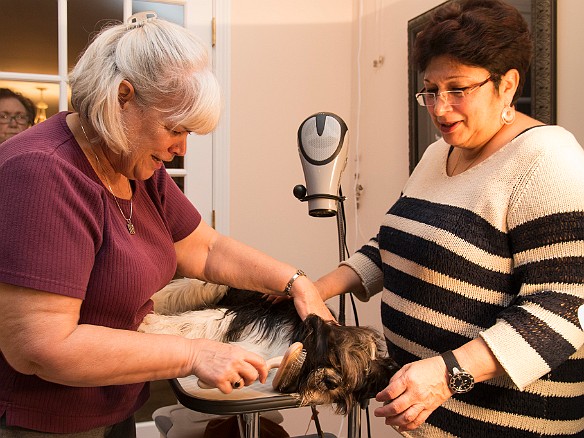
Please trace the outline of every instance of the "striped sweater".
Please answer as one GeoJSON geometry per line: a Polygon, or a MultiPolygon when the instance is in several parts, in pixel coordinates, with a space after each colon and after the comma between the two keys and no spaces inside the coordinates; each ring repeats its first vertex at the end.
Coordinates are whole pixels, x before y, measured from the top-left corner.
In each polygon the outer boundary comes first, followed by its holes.
{"type": "Polygon", "coordinates": [[[360,275],[366,290],[363,300],[382,290],[381,313],[388,349],[401,365],[451,350],[479,336],[483,338],[506,371],[505,375],[477,384],[471,392],[453,396],[434,412],[423,425],[407,436],[442,437],[489,437],[584,436],[584,333],[578,321],[578,308],[584,304],[584,151],[572,135],[561,127],[547,126],[527,130],[487,159],[461,174],[451,177],[446,174],[446,163],[450,147],[442,139],[431,145],[408,181],[400,198],[387,213],[377,235],[345,262],[360,275]]]}

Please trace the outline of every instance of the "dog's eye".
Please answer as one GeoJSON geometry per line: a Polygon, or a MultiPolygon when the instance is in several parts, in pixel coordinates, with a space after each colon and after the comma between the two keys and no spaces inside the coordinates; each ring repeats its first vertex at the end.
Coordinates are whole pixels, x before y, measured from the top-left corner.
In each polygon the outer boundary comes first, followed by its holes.
{"type": "Polygon", "coordinates": [[[322,382],[326,387],[328,390],[332,390],[337,388],[338,386],[336,382],[327,378],[324,378],[322,382]]]}
{"type": "Polygon", "coordinates": [[[322,388],[326,388],[326,390],[334,390],[342,386],[343,382],[342,377],[331,370],[327,373],[323,368],[323,372],[319,376],[319,381],[320,379],[319,386],[322,388]]]}
{"type": "Polygon", "coordinates": [[[315,382],[317,387],[322,391],[328,391],[337,389],[339,386],[340,380],[335,378],[329,374],[325,368],[318,368],[314,373],[315,382]]]}

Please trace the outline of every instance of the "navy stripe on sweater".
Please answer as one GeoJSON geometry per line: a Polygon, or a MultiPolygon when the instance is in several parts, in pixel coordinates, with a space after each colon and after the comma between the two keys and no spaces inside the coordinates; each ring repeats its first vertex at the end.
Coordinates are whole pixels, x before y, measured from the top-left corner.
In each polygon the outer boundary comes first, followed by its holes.
{"type": "Polygon", "coordinates": [[[577,313],[580,306],[584,305],[584,299],[576,296],[565,293],[561,293],[553,291],[542,291],[523,297],[519,297],[516,303],[518,305],[529,303],[535,304],[549,311],[562,317],[577,326],[579,325],[579,321],[577,313]]]}
{"type": "Polygon", "coordinates": [[[487,221],[472,211],[453,206],[434,203],[429,201],[402,196],[388,212],[391,214],[443,229],[486,251],[499,256],[508,257],[509,253],[509,244],[507,235],[494,227],[487,221]]]}
{"type": "Polygon", "coordinates": [[[400,271],[388,265],[384,265],[384,288],[412,302],[449,316],[457,318],[464,317],[468,323],[485,328],[492,326],[495,322],[497,314],[503,310],[504,306],[482,302],[472,298],[449,292],[437,285],[431,284],[400,271]],[[469,315],[468,308],[473,308],[474,312],[469,315]]]}
{"type": "Polygon", "coordinates": [[[521,307],[514,306],[507,309],[499,315],[500,317],[516,330],[518,334],[522,336],[531,347],[535,349],[547,364],[552,368],[559,365],[563,361],[565,357],[572,355],[576,350],[563,336],[551,328],[546,323],[536,316],[530,313],[521,307]]]}
{"type": "MultiPolygon", "coordinates": [[[[420,265],[449,276],[472,284],[505,293],[512,293],[513,288],[510,275],[498,272],[484,268],[445,248],[436,243],[427,240],[386,226],[381,226],[379,238],[383,243],[383,249],[405,259],[410,260],[420,265]]],[[[511,256],[507,253],[506,257],[511,256]]]]}
{"type": "Polygon", "coordinates": [[[584,240],[584,212],[577,212],[559,213],[546,216],[529,221],[509,231],[509,235],[512,242],[512,249],[516,253],[536,248],[547,245],[578,240],[584,240]]]}
{"type": "Polygon", "coordinates": [[[530,263],[517,267],[516,271],[519,281],[529,284],[542,284],[550,282],[565,283],[574,283],[576,284],[584,282],[584,257],[567,257],[548,259],[530,263]]]}

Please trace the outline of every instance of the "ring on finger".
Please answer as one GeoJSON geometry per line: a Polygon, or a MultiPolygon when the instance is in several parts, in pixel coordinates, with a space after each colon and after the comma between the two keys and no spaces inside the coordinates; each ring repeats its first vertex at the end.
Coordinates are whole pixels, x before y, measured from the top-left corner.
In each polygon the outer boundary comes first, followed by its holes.
{"type": "Polygon", "coordinates": [[[240,387],[243,380],[241,377],[239,380],[233,383],[232,382],[232,387],[235,389],[241,388],[240,387]]]}

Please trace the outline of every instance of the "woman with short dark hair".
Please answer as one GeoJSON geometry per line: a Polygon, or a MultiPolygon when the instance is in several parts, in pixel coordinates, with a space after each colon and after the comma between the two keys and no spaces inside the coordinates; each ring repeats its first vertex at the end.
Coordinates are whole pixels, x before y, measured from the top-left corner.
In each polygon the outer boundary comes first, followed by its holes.
{"type": "Polygon", "coordinates": [[[531,58],[531,40],[527,24],[516,9],[499,0],[452,1],[437,9],[428,25],[417,35],[414,54],[417,66],[423,74],[424,88],[415,97],[426,110],[443,137],[429,146],[406,184],[398,201],[389,209],[377,235],[337,269],[316,282],[324,299],[353,290],[363,301],[382,291],[381,314],[388,350],[402,367],[375,398],[385,404],[374,412],[407,436],[434,437],[503,437],[582,436],[584,432],[584,333],[578,322],[578,308],[584,305],[584,150],[571,133],[558,126],[547,126],[515,109],[531,58]]]}

